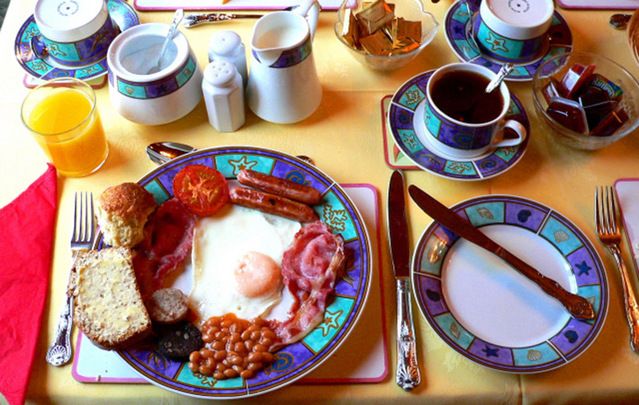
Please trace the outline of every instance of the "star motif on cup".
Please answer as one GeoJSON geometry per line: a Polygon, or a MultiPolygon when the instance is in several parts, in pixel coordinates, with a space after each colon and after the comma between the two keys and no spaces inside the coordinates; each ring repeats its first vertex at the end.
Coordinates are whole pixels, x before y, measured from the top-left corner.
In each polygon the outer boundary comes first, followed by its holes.
{"type": "Polygon", "coordinates": [[[589,270],[590,272],[591,268],[585,261],[580,262],[582,263],[576,264],[576,266],[579,270],[578,276],[579,274],[579,276],[584,274],[589,275],[589,270]]]}
{"type": "Polygon", "coordinates": [[[339,318],[344,312],[341,310],[334,312],[332,312],[327,309],[324,321],[318,326],[322,331],[322,336],[327,337],[332,327],[336,330],[339,328],[339,323],[337,322],[339,318]]]}
{"type": "Polygon", "coordinates": [[[502,38],[498,38],[491,32],[490,32],[486,41],[491,47],[491,51],[496,51],[509,52],[505,45],[505,40],[502,38]]]}
{"type": "Polygon", "coordinates": [[[242,156],[239,160],[229,160],[229,162],[233,168],[233,173],[237,175],[241,170],[246,169],[252,169],[256,164],[257,166],[257,161],[249,161],[247,157],[246,156],[242,156]]]}
{"type": "Polygon", "coordinates": [[[499,349],[497,348],[490,348],[487,344],[484,349],[481,350],[485,353],[486,357],[498,357],[498,353],[499,349]]]}

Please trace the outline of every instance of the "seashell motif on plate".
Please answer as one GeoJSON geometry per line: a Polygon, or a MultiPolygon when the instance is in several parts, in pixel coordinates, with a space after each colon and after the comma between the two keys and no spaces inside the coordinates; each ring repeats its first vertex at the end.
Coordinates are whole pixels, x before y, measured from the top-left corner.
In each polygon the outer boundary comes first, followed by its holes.
{"type": "Polygon", "coordinates": [[[542,359],[543,355],[539,350],[532,349],[528,351],[527,355],[527,359],[530,361],[538,361],[542,359]]]}
{"type": "Polygon", "coordinates": [[[459,326],[456,322],[452,322],[449,329],[450,333],[452,334],[455,339],[459,339],[461,335],[461,331],[459,326]]]}
{"type": "Polygon", "coordinates": [[[478,215],[483,218],[492,220],[494,219],[494,215],[493,214],[489,209],[484,207],[481,207],[477,209],[477,211],[478,215]]]}
{"type": "Polygon", "coordinates": [[[569,239],[569,235],[564,231],[563,230],[559,230],[554,233],[554,237],[556,242],[559,243],[566,241],[569,239]]]}

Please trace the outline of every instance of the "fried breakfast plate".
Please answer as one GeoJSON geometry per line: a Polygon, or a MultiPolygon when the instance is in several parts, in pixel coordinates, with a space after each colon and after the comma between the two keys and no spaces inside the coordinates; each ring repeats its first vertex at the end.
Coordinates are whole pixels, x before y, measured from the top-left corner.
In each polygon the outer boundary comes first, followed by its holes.
{"type": "MultiPolygon", "coordinates": [[[[297,158],[277,151],[247,146],[233,146],[202,149],[172,160],[147,174],[138,182],[161,203],[173,197],[173,177],[184,167],[196,164],[208,166],[218,170],[229,181],[233,181],[241,169],[249,169],[311,186],[323,194],[323,201],[313,209],[334,234],[342,235],[347,258],[345,273],[335,281],[334,298],[329,300],[321,323],[301,340],[283,347],[275,353],[275,361],[252,377],[246,380],[240,377],[219,380],[192,372],[187,362],[179,362],[168,358],[147,346],[118,351],[121,358],[148,381],[168,390],[194,397],[213,399],[232,399],[252,397],[284,387],[309,373],[329,358],[348,336],[363,311],[371,282],[372,260],[370,241],[362,218],[354,204],[339,185],[315,167],[297,158]]],[[[192,287],[193,281],[186,271],[175,280],[174,285],[188,294],[192,287]]],[[[96,242],[96,248],[101,249],[104,244],[100,233],[96,242]]]]}
{"type": "Polygon", "coordinates": [[[551,370],[566,364],[582,354],[596,338],[603,325],[607,311],[609,294],[604,266],[597,252],[585,235],[564,216],[537,202],[514,196],[492,195],[470,199],[451,208],[456,212],[469,220],[474,226],[547,276],[557,281],[565,288],[589,300],[595,309],[596,317],[592,322],[575,319],[556,301],[547,295],[533,283],[515,271],[496,256],[472,244],[434,222],[424,231],[415,249],[412,274],[417,304],[426,319],[441,338],[454,349],[474,362],[496,370],[515,373],[534,373],[551,370]]]}

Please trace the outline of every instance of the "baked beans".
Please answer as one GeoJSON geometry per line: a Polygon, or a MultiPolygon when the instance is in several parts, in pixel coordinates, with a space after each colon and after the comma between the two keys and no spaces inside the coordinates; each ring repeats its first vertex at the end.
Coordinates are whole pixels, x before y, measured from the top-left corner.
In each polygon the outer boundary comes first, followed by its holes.
{"type": "Polygon", "coordinates": [[[235,314],[230,313],[222,316],[214,316],[205,321],[201,327],[202,339],[204,343],[204,347],[197,351],[193,351],[189,357],[189,367],[193,372],[208,376],[212,376],[217,380],[232,378],[239,376],[245,379],[251,378],[260,370],[274,361],[274,356],[268,350],[277,337],[262,318],[256,318],[250,321],[243,319],[237,318],[235,314]]]}

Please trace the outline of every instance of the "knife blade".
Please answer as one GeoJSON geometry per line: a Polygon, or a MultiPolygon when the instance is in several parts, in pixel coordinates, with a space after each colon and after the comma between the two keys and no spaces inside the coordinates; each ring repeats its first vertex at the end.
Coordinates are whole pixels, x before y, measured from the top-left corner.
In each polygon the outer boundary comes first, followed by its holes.
{"type": "Polygon", "coordinates": [[[498,256],[526,277],[535,283],[546,293],[557,300],[576,318],[589,320],[595,318],[595,312],[590,302],[585,298],[565,290],[559,283],[547,277],[491,239],[466,220],[414,185],[409,185],[409,195],[421,209],[442,225],[468,241],[498,256]]]}
{"type": "Polygon", "coordinates": [[[411,289],[409,276],[410,248],[408,225],[406,220],[405,187],[402,171],[396,170],[391,175],[388,194],[387,218],[389,237],[389,244],[394,274],[396,279],[397,299],[397,361],[396,384],[408,392],[421,383],[421,377],[417,360],[416,345],[411,303],[411,289]]]}

